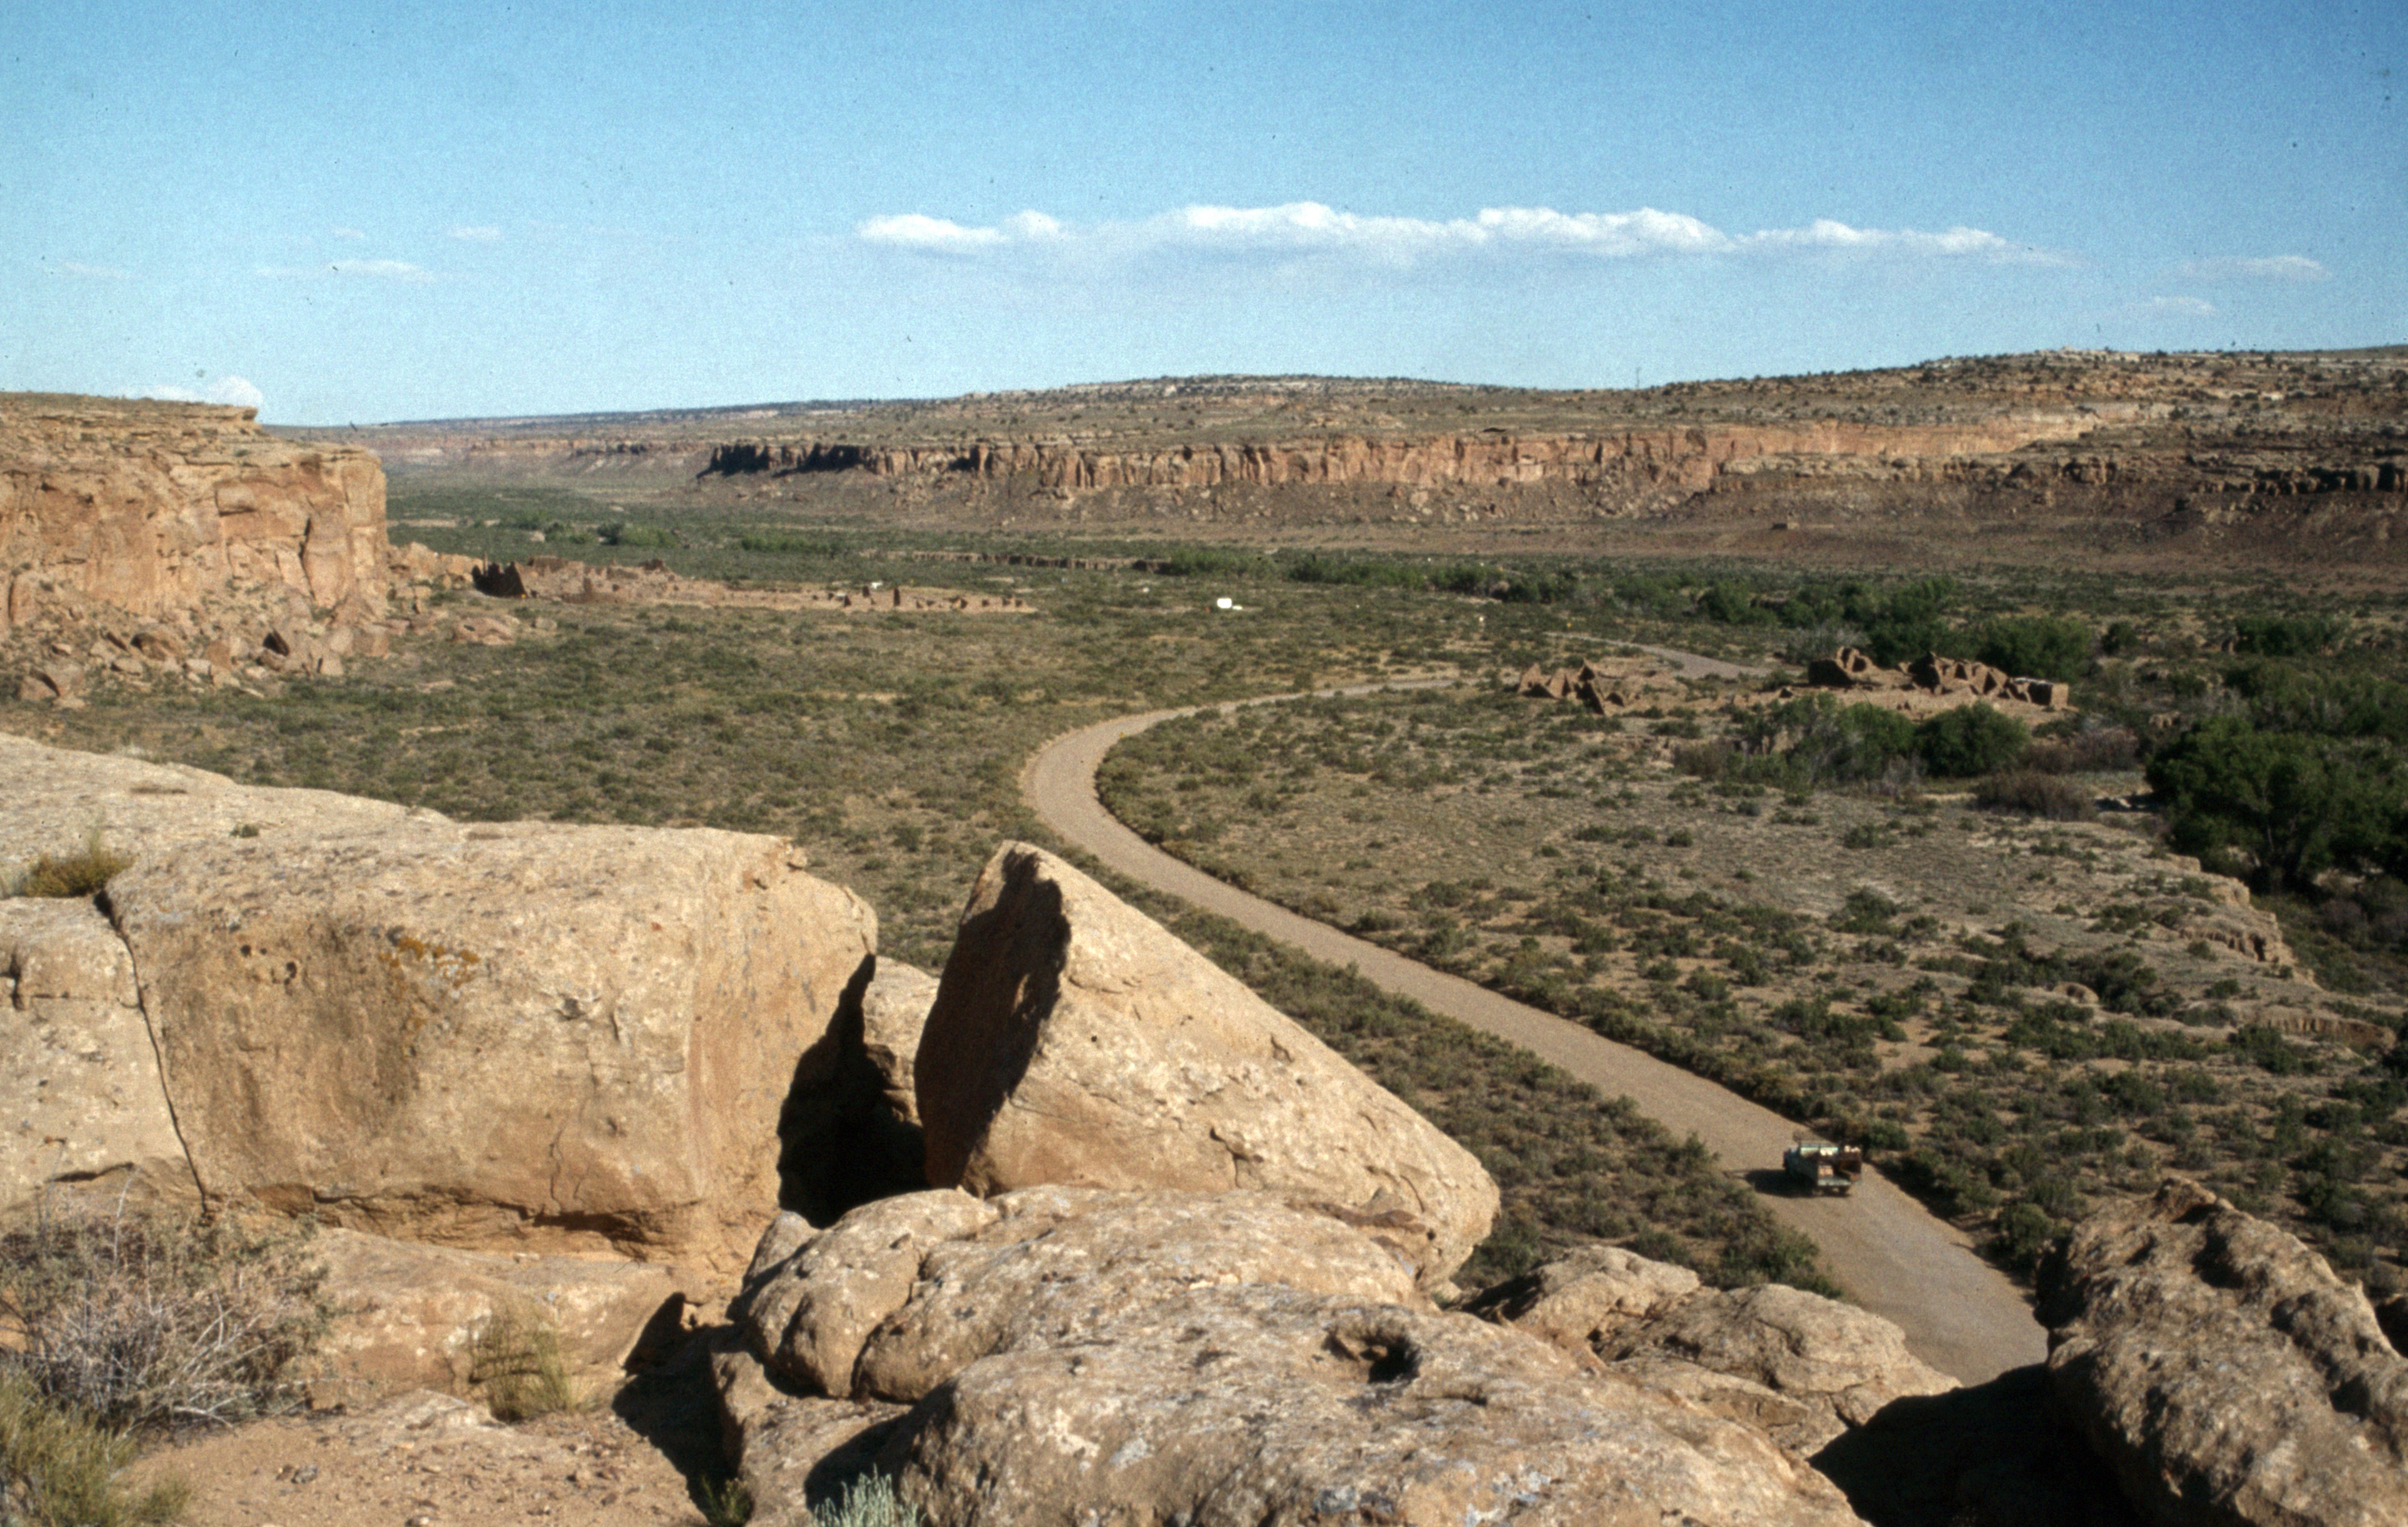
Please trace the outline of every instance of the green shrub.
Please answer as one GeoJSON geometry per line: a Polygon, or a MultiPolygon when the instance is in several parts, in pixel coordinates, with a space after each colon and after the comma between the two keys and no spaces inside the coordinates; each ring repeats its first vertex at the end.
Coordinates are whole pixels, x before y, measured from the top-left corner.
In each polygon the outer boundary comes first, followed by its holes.
{"type": "Polygon", "coordinates": [[[2310,882],[2326,868],[2399,855],[2398,766],[2380,744],[2263,730],[2238,717],[2219,716],[2196,727],[2151,759],[2146,772],[2150,785],[2169,800],[2168,820],[2174,847],[2209,857],[2234,851],[2249,856],[2261,888],[2277,890],[2310,882]]]}
{"type": "Polygon", "coordinates": [[[919,1527],[920,1518],[916,1508],[897,1496],[892,1479],[883,1475],[868,1474],[847,1480],[838,1495],[813,1505],[813,1516],[824,1527],[919,1527]]]}
{"type": "Polygon", "coordinates": [[[131,857],[104,848],[96,832],[85,849],[66,856],[39,856],[18,878],[11,894],[27,898],[82,899],[97,895],[115,875],[132,864],[131,857]]]}
{"type": "Polygon", "coordinates": [[[2061,777],[2030,770],[2018,770],[1981,779],[1974,792],[1977,803],[2059,821],[2089,820],[2096,814],[2090,792],[2061,777]]]}
{"type": "Polygon", "coordinates": [[[512,1423],[583,1407],[587,1398],[568,1370],[555,1326],[541,1308],[528,1302],[500,1304],[479,1329],[470,1346],[470,1382],[484,1388],[489,1408],[497,1419],[512,1423]]]}
{"type": "Polygon", "coordinates": [[[1938,777],[1970,778],[1995,772],[2016,764],[2028,745],[2030,733],[2024,724],[1980,702],[1939,713],[1914,727],[1915,750],[1928,771],[1938,777]]]}
{"type": "Polygon", "coordinates": [[[2055,617],[1992,620],[1973,632],[1974,652],[1981,661],[2017,676],[2030,676],[2068,681],[2081,677],[2087,671],[2093,637],[2090,628],[2079,621],[2055,617]]]}
{"type": "Polygon", "coordinates": [[[2283,617],[2243,617],[2235,622],[2234,651],[2244,654],[2274,657],[2314,656],[2339,643],[2346,634],[2348,623],[2337,617],[2322,616],[2283,617]]]}
{"type": "Polygon", "coordinates": [[[190,1493],[182,1480],[163,1481],[136,1496],[122,1489],[118,1477],[133,1460],[136,1446],[131,1437],[112,1433],[80,1411],[46,1394],[29,1375],[0,1366],[0,1521],[30,1527],[120,1527],[168,1521],[181,1514],[190,1493]]]}

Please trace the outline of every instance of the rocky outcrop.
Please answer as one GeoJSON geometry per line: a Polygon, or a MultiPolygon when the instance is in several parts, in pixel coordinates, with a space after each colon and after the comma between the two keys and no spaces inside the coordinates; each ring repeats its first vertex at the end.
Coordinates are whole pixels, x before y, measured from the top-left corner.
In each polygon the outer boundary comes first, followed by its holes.
{"type": "Polygon", "coordinates": [[[1392,1222],[1423,1244],[1414,1257],[1426,1284],[1445,1278],[1486,1234],[1498,1203],[1497,1187],[1473,1157],[1237,981],[1063,861],[1027,844],[1007,843],[990,860],[973,889],[917,1051],[914,1087],[926,1142],[927,1181],[985,1196],[1044,1184],[1218,1191],[1254,1188],[1320,1200],[1392,1222]]]}
{"type": "Polygon", "coordinates": [[[1206,1283],[1277,1281],[1304,1290],[1423,1305],[1411,1266],[1395,1248],[1338,1217],[1263,1193],[1140,1193],[1042,1187],[982,1201],[953,1190],[931,1190],[863,1206],[765,1269],[756,1256],[738,1318],[756,1354],[779,1378],[831,1397],[915,1403],[971,1361],[1036,1339],[1068,1340],[1103,1313],[1206,1283]]]}
{"type": "Polygon", "coordinates": [[[1438,1524],[1505,1517],[1536,1523],[1841,1523],[1856,1521],[1835,1489],[1760,1433],[1514,1332],[1430,1308],[1397,1251],[1338,1217],[1266,1193],[1136,1193],[1043,1188],[983,1202],[939,1192],[867,1207],[810,1240],[792,1223],[772,1227],[738,1309],[746,1347],[721,1351],[716,1369],[762,1520],[793,1521],[833,1498],[843,1475],[875,1466],[934,1524],[1117,1520],[1218,1524],[1361,1520],[1438,1524]]]}
{"type": "Polygon", "coordinates": [[[1897,1326],[1859,1309],[1796,1289],[1773,1284],[1727,1292],[1702,1289],[1694,1275],[1616,1247],[1592,1246],[1485,1295],[1480,1309],[1566,1348],[1592,1354],[1707,1409],[1761,1428],[1793,1451],[1810,1455],[1902,1396],[1937,1394],[1956,1388],[1956,1382],[1913,1356],[1897,1326]]]}
{"type": "Polygon", "coordinates": [[[970,1365],[911,1414],[880,1457],[931,1523],[1044,1523],[1121,1512],[1129,1520],[1227,1527],[1350,1520],[1437,1527],[1499,1519],[1552,1527],[1856,1523],[1838,1490],[1757,1433],[1615,1377],[1589,1375],[1546,1345],[1463,1318],[1301,1292],[1273,1284],[1197,1289],[1176,1301],[1115,1312],[1076,1344],[1031,1344],[970,1365]]]}
{"type": "Polygon", "coordinates": [[[248,586],[290,590],[316,607],[375,616],[384,608],[387,555],[383,472],[374,455],[361,449],[284,442],[257,428],[252,410],[42,395],[0,395],[0,631],[38,619],[49,604],[87,600],[158,620],[189,611],[212,596],[248,586]]]}
{"type": "Polygon", "coordinates": [[[59,1076],[88,1074],[26,1131],[67,1143],[27,1142],[10,1160],[18,1176],[93,1170],[157,1155],[159,1117],[169,1112],[201,1190],[356,1229],[476,1249],[624,1254],[733,1271],[781,1203],[819,1209],[831,1140],[853,1111],[840,1016],[867,979],[876,919],[856,897],[802,872],[800,855],[781,840],[720,832],[543,825],[478,826],[326,792],[251,788],[194,770],[66,752],[0,735],[0,871],[99,844],[132,862],[108,886],[113,928],[86,901],[49,914],[9,908],[16,991],[32,1016],[85,1026],[104,1061],[79,1060],[44,1036],[66,1032],[10,1015],[6,1042],[59,1076]],[[126,1102],[96,1113],[101,1086],[126,1102]]]}
{"type": "Polygon", "coordinates": [[[2041,1316],[2051,1328],[2050,1375],[2057,1396],[2094,1447],[2111,1462],[2133,1505],[2164,1527],[2368,1527],[2408,1520],[2408,1361],[2389,1345],[2367,1299],[2298,1240],[2193,1184],[2170,1180],[2153,1199],[2104,1211],[2083,1222],[2041,1271],[2041,1316]]]}
{"type": "Polygon", "coordinates": [[[804,874],[791,847],[774,839],[727,833],[535,824],[471,827],[417,815],[373,832],[196,843],[138,862],[111,884],[114,915],[134,957],[179,1126],[203,1190],[383,1233],[477,1248],[621,1252],[732,1269],[781,1194],[780,1151],[804,1161],[837,1121],[793,1112],[837,1079],[838,1005],[855,1000],[875,944],[874,916],[851,894],[804,874]]]}
{"type": "Polygon", "coordinates": [[[319,1232],[308,1252],[328,1273],[322,1292],[340,1310],[322,1354],[325,1372],[310,1383],[312,1402],[320,1406],[418,1387],[465,1393],[479,1376],[478,1341],[498,1319],[525,1332],[547,1331],[570,1374],[589,1384],[607,1384],[625,1368],[663,1357],[688,1333],[684,1312],[703,1295],[699,1281],[671,1266],[552,1256],[482,1254],[331,1229],[319,1232]]]}

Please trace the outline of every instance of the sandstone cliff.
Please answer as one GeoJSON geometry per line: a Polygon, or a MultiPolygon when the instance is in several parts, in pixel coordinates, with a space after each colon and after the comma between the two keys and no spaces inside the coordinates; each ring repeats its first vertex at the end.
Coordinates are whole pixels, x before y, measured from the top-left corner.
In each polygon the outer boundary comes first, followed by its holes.
{"type": "Polygon", "coordinates": [[[387,574],[384,478],[376,457],[363,449],[288,443],[260,430],[250,409],[42,395],[0,395],[0,634],[37,617],[48,603],[88,599],[158,620],[190,609],[213,596],[250,585],[293,590],[315,606],[357,614],[382,613],[387,574]]]}

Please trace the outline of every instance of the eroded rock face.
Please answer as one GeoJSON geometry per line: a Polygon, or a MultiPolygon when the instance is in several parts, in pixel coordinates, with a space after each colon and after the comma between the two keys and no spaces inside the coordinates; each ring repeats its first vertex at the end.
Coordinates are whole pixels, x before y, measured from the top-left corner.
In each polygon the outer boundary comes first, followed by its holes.
{"type": "Polygon", "coordinates": [[[681,1313],[703,1290],[676,1269],[655,1264],[556,1257],[476,1253],[333,1229],[321,1232],[309,1248],[329,1273],[322,1291],[340,1310],[322,1354],[329,1374],[310,1386],[314,1402],[345,1401],[420,1387],[464,1392],[475,1375],[474,1346],[480,1332],[496,1317],[544,1326],[555,1334],[562,1357],[573,1373],[605,1384],[646,1345],[663,1349],[682,1335],[681,1313]]]}
{"type": "Polygon", "coordinates": [[[56,598],[89,599],[157,618],[189,609],[211,595],[240,584],[290,588],[314,605],[380,614],[384,604],[387,553],[384,473],[373,454],[347,447],[287,442],[260,431],[249,409],[42,395],[0,395],[0,633],[34,619],[56,598]]]}
{"type": "Polygon", "coordinates": [[[630,1254],[733,1271],[782,1193],[805,1196],[815,1140],[838,1122],[810,1110],[840,1068],[831,1030],[840,1003],[856,1001],[875,943],[875,916],[855,896],[804,873],[790,844],[747,834],[533,824],[479,827],[398,814],[375,829],[196,839],[140,859],[110,886],[118,927],[131,948],[179,1124],[202,1189],[361,1230],[476,1249],[630,1254]]]}
{"type": "Polygon", "coordinates": [[[76,1181],[134,1171],[154,1190],[191,1192],[192,1185],[137,996],[132,961],[110,923],[89,900],[0,899],[0,1216],[26,1206],[53,1180],[76,1181]]]}
{"type": "Polygon", "coordinates": [[[1045,1187],[984,1201],[939,1190],[866,1206],[816,1236],[790,1219],[772,1225],[737,1312],[745,1343],[714,1358],[724,1403],[764,1520],[791,1521],[834,1496],[839,1475],[872,1466],[892,1476],[931,1525],[1101,1520],[1205,1524],[1360,1520],[1439,1524],[1487,1520],[1572,1523],[1855,1522],[1838,1491],[1763,1434],[1525,1334],[1431,1308],[1397,1249],[1338,1217],[1266,1193],[1130,1192],[1045,1187]]]}
{"type": "Polygon", "coordinates": [[[1957,1384],[1912,1355],[1899,1328],[1870,1313],[1781,1284],[1727,1291],[1702,1289],[1695,1275],[1617,1247],[1591,1246],[1536,1270],[1480,1301],[1484,1312],[1570,1350],[1592,1354],[1631,1377],[1684,1396],[1704,1408],[1763,1429],[1800,1455],[1813,1452],[1902,1396],[1941,1394],[1957,1384]]]}
{"type": "Polygon", "coordinates": [[[916,1054],[915,1085],[931,1182],[985,1196],[1042,1184],[1215,1191],[1253,1188],[1302,1196],[1372,1214],[1410,1217],[1427,1242],[1418,1260],[1426,1286],[1455,1270],[1488,1231],[1498,1203],[1497,1187],[1472,1156],[1224,972],[1060,859],[1026,844],[1006,843],[987,864],[973,891],[916,1054]]]}
{"type": "Polygon", "coordinates": [[[2153,1199],[2104,1211],[2085,1221],[2041,1274],[2041,1316],[2051,1328],[2050,1375],[2057,1396],[2094,1447],[2112,1462],[2130,1501],[2157,1523],[2357,1527],[2408,1521],[2408,1362],[2386,1339],[2367,1299],[2298,1240],[2193,1184],[2171,1180],[2153,1199]]]}
{"type": "Polygon", "coordinates": [[[969,1366],[920,1405],[881,1456],[930,1523],[1038,1523],[1125,1513],[1125,1520],[1228,1527],[1349,1520],[1449,1526],[1501,1519],[1534,1524],[1855,1523],[1839,1491],[1760,1433],[1612,1376],[1584,1374],[1570,1358],[1531,1338],[1462,1317],[1313,1294],[1272,1284],[1197,1288],[1180,1299],[1119,1312],[1074,1343],[1030,1343],[969,1366]]]}
{"type": "Polygon", "coordinates": [[[1274,1280],[1307,1290],[1425,1306],[1406,1256],[1339,1217],[1267,1193],[1136,1192],[1047,1187],[982,1201],[953,1189],[931,1190],[865,1205],[782,1256],[776,1255],[776,1225],[755,1262],[738,1318],[752,1348],[781,1379],[832,1397],[915,1402],[971,1361],[1032,1339],[1065,1340],[1117,1309],[1177,1295],[1197,1285],[1274,1280]]]}

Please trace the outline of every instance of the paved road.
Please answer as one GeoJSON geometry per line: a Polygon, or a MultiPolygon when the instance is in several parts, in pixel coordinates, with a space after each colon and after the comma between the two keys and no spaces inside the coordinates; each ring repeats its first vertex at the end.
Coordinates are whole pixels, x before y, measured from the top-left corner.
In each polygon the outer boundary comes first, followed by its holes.
{"type": "MultiPolygon", "coordinates": [[[[1053,830],[1122,873],[1339,966],[1353,965],[1376,985],[1529,1050],[1611,1095],[1625,1094],[1677,1135],[1695,1133],[1728,1165],[1772,1174],[1797,1126],[1723,1088],[1572,1024],[1240,891],[1149,845],[1105,810],[1096,793],[1095,771],[1115,742],[1185,711],[1162,711],[1107,722],[1056,738],[1032,757],[1021,775],[1024,797],[1053,830]]],[[[1872,1170],[1846,1200],[1799,1199],[1775,1191],[1763,1200],[1779,1218],[1813,1237],[1831,1274],[1858,1304],[1900,1325],[1914,1352],[1934,1366],[1970,1384],[2045,1357],[2044,1333],[2014,1284],[1973,1253],[1966,1238],[1872,1170]]],[[[1683,667],[1702,672],[1729,667],[1698,657],[1683,667]]],[[[1366,693],[1369,686],[1325,694],[1366,693]]]]}

